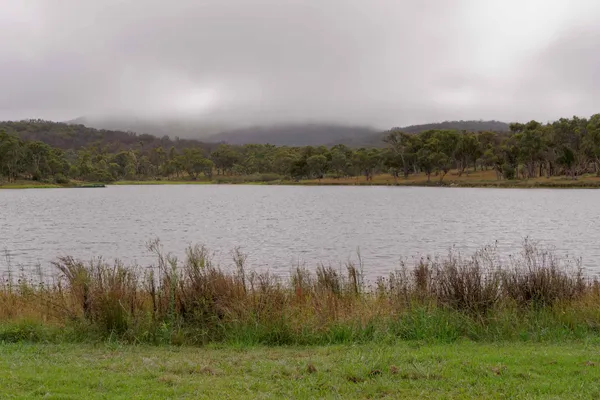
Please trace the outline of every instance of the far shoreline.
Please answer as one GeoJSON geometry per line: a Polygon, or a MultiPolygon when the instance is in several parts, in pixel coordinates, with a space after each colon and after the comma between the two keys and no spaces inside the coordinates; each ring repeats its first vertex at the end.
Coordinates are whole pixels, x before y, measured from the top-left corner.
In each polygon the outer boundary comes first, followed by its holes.
{"type": "Polygon", "coordinates": [[[430,181],[422,174],[415,175],[408,178],[399,178],[395,179],[390,175],[384,174],[375,176],[368,181],[365,177],[339,178],[327,178],[295,181],[284,179],[278,179],[265,181],[255,180],[253,176],[215,176],[210,180],[205,178],[197,180],[176,179],[172,180],[127,180],[103,183],[89,182],[71,182],[67,184],[58,184],[28,181],[0,184],[0,189],[45,189],[68,188],[101,188],[105,186],[178,185],[258,185],[281,186],[373,186],[406,187],[453,188],[525,189],[600,189],[600,177],[593,175],[586,175],[573,180],[565,177],[561,177],[509,180],[493,180],[488,178],[489,171],[478,173],[467,176],[447,176],[441,182],[438,177],[432,176],[430,181]]]}

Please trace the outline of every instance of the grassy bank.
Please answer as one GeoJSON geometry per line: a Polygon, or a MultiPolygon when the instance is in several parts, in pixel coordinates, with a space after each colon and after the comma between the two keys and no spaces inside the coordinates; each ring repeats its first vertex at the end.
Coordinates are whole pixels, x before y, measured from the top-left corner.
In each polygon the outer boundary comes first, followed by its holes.
{"type": "Polygon", "coordinates": [[[45,189],[68,188],[81,188],[104,187],[105,185],[101,183],[86,182],[76,181],[72,181],[68,183],[63,184],[49,183],[23,180],[9,183],[0,183],[0,189],[45,189]]]}
{"type": "Polygon", "coordinates": [[[195,185],[210,184],[214,182],[205,180],[155,180],[135,181],[129,180],[125,180],[123,181],[118,181],[110,183],[112,185],[124,186],[131,185],[195,185]]]}
{"type": "Polygon", "coordinates": [[[202,178],[196,181],[186,180],[176,180],[122,181],[113,183],[119,185],[144,185],[187,184],[250,184],[328,186],[426,186],[501,188],[600,188],[600,178],[595,175],[584,175],[575,180],[565,177],[536,178],[530,179],[498,180],[494,171],[479,171],[460,175],[455,171],[450,171],[441,182],[437,176],[432,176],[429,182],[425,174],[412,174],[406,179],[401,177],[396,179],[388,174],[375,175],[369,180],[362,176],[358,177],[311,179],[295,181],[271,174],[258,174],[246,176],[216,176],[211,179],[202,178]]]}
{"type": "MultiPolygon", "coordinates": [[[[456,171],[450,171],[441,182],[438,176],[432,175],[430,182],[424,174],[412,174],[406,179],[401,177],[396,179],[388,174],[378,174],[367,180],[364,176],[337,178],[309,179],[294,181],[275,174],[257,174],[241,176],[227,175],[215,176],[211,179],[202,176],[197,180],[192,180],[186,177],[156,180],[126,180],[111,182],[110,185],[187,185],[210,184],[265,184],[272,185],[343,186],[434,186],[455,187],[510,188],[600,188],[600,177],[592,174],[583,175],[574,180],[570,178],[555,176],[548,178],[541,177],[530,179],[498,180],[494,171],[489,170],[466,173],[459,176],[456,171]]],[[[29,181],[20,181],[16,182],[0,184],[0,189],[39,188],[52,188],[81,186],[83,182],[74,182],[62,185],[29,181]]]]}
{"type": "Polygon", "coordinates": [[[107,264],[101,260],[82,262],[68,257],[59,259],[55,264],[58,275],[53,282],[23,278],[3,280],[0,289],[0,340],[6,342],[30,341],[39,342],[98,342],[109,338],[131,343],[204,345],[210,343],[257,345],[320,345],[350,343],[394,343],[405,340],[421,340],[449,343],[464,339],[483,342],[580,340],[600,335],[600,283],[585,277],[577,267],[527,243],[520,254],[503,263],[489,247],[468,257],[450,253],[446,258],[418,260],[415,264],[401,266],[389,275],[369,284],[364,281],[361,264],[348,263],[342,269],[318,265],[313,271],[294,267],[288,280],[268,274],[249,271],[243,254],[234,251],[234,266],[223,269],[213,263],[209,250],[198,246],[190,248],[182,260],[164,252],[156,241],[150,247],[158,259],[153,268],[107,264]]]}
{"type": "Polygon", "coordinates": [[[36,189],[55,188],[59,188],[68,187],[68,185],[63,185],[50,183],[46,183],[30,181],[15,181],[17,182],[5,183],[0,183],[0,189],[36,189]]]}
{"type": "Polygon", "coordinates": [[[527,188],[545,187],[550,188],[600,188],[600,177],[593,175],[584,175],[575,180],[565,177],[554,176],[549,178],[541,177],[529,179],[498,180],[495,171],[488,170],[467,173],[463,173],[460,177],[456,171],[451,171],[445,176],[441,182],[438,176],[432,175],[429,183],[425,174],[411,174],[407,179],[401,178],[395,179],[391,176],[387,174],[376,175],[368,182],[364,177],[344,178],[336,179],[330,178],[318,180],[308,180],[300,181],[299,184],[328,185],[388,185],[411,186],[437,186],[470,187],[527,188]]]}
{"type": "Polygon", "coordinates": [[[503,398],[599,398],[600,390],[597,380],[600,363],[600,342],[570,342],[543,346],[517,343],[488,345],[462,341],[454,344],[426,345],[416,342],[391,345],[375,345],[275,348],[195,348],[106,345],[42,345],[14,344],[0,346],[1,398],[31,398],[40,397],[61,399],[98,398],[124,399],[203,398],[297,398],[302,399],[325,398],[400,398],[462,399],[503,398]]]}

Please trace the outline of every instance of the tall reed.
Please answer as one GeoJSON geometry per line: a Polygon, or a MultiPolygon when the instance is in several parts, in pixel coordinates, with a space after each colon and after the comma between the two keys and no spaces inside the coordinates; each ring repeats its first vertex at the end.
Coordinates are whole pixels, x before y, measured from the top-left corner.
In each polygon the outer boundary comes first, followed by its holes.
{"type": "Polygon", "coordinates": [[[319,264],[313,271],[299,266],[293,269],[288,279],[249,270],[246,255],[236,248],[233,253],[233,268],[223,268],[216,264],[209,250],[199,245],[189,247],[181,260],[165,251],[157,240],[148,244],[156,259],[155,265],[145,269],[138,266],[127,266],[118,261],[110,264],[99,258],[87,263],[68,257],[59,258],[53,264],[58,274],[54,281],[37,284],[5,280],[0,287],[0,341],[23,337],[15,334],[14,326],[24,320],[43,326],[78,331],[81,337],[115,337],[121,340],[157,343],[194,343],[224,342],[278,344],[302,344],[405,339],[452,340],[465,336],[474,340],[566,338],[599,333],[600,329],[600,284],[584,276],[580,261],[571,262],[557,257],[550,251],[526,240],[520,254],[507,260],[500,259],[494,247],[486,247],[467,257],[452,251],[445,257],[426,257],[411,263],[403,262],[386,277],[380,277],[371,285],[364,279],[362,258],[356,263],[348,262],[343,269],[319,264]]]}

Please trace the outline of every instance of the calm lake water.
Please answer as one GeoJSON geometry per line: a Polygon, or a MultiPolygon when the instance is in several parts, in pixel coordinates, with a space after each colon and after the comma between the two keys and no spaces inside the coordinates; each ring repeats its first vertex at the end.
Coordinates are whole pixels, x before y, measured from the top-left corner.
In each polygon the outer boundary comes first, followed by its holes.
{"type": "Polygon", "coordinates": [[[95,256],[150,265],[154,259],[145,247],[148,241],[158,237],[168,251],[183,257],[186,245],[198,243],[208,246],[222,265],[231,265],[231,251],[238,246],[249,255],[250,268],[286,275],[298,263],[313,266],[319,262],[336,265],[355,257],[359,248],[368,278],[383,275],[397,267],[400,259],[429,254],[445,254],[452,247],[468,253],[497,241],[499,251],[505,254],[518,252],[525,236],[553,247],[561,254],[582,258],[585,268],[591,273],[600,272],[600,190],[542,190],[393,187],[333,187],[190,185],[186,186],[111,186],[104,189],[62,189],[0,190],[0,250],[10,257],[0,256],[0,271],[6,271],[10,262],[12,270],[33,270],[37,264],[48,270],[51,262],[58,256],[70,255],[88,260],[95,256]]]}

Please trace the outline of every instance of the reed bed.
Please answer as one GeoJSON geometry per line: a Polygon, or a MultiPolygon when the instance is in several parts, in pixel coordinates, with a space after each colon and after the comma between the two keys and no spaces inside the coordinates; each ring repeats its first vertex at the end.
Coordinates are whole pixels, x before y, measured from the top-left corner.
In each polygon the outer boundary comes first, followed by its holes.
{"type": "Polygon", "coordinates": [[[493,247],[486,247],[467,257],[452,251],[445,257],[428,257],[401,263],[393,272],[370,283],[365,281],[362,261],[345,264],[342,268],[320,265],[311,270],[304,267],[293,267],[287,280],[267,272],[259,273],[248,269],[246,256],[238,250],[233,252],[233,268],[224,269],[215,263],[208,249],[200,245],[189,247],[182,260],[165,251],[157,240],[148,245],[157,258],[151,268],[107,262],[100,258],[87,263],[67,256],[53,262],[56,273],[53,279],[8,276],[0,286],[0,341],[80,341],[115,340],[136,343],[201,345],[211,343],[283,345],[304,345],[380,341],[417,340],[449,342],[461,339],[480,341],[516,340],[539,341],[583,338],[600,335],[600,283],[584,275],[580,261],[559,258],[551,251],[526,240],[518,255],[502,260],[493,247]]]}

